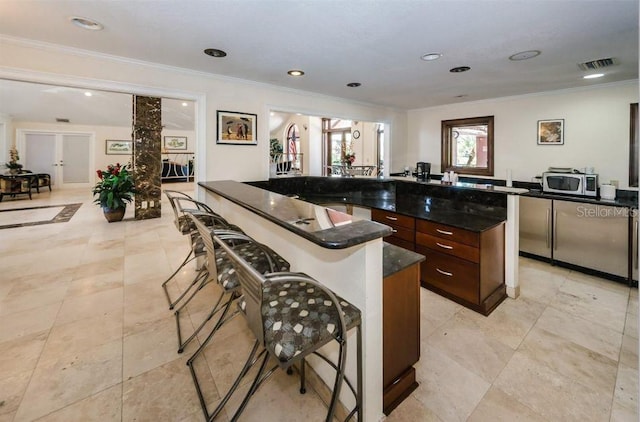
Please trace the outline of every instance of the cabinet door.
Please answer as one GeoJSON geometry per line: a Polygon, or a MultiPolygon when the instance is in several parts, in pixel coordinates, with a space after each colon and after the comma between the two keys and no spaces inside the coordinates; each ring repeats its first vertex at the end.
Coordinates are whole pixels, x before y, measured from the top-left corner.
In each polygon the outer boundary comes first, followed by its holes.
{"type": "Polygon", "coordinates": [[[628,256],[629,248],[628,235],[629,217],[626,209],[618,207],[554,200],[553,204],[554,212],[553,259],[564,262],[628,278],[628,256]]]}
{"type": "Polygon", "coordinates": [[[521,196],[519,199],[519,247],[520,251],[529,253],[543,257],[551,258],[551,223],[552,201],[548,199],[521,196]]]}

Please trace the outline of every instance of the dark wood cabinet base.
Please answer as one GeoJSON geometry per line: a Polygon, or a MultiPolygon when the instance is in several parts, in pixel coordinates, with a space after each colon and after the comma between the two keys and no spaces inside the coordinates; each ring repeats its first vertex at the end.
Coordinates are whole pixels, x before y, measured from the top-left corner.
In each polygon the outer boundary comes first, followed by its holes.
{"type": "Polygon", "coordinates": [[[425,288],[460,304],[468,308],[487,316],[507,297],[506,290],[506,286],[502,285],[497,288],[482,302],[479,305],[475,303],[467,301],[447,291],[434,286],[423,280],[421,280],[421,286],[425,288]]]}
{"type": "Polygon", "coordinates": [[[419,386],[418,382],[416,380],[414,367],[411,367],[401,375],[390,385],[384,389],[383,396],[383,412],[387,416],[419,386]]]}

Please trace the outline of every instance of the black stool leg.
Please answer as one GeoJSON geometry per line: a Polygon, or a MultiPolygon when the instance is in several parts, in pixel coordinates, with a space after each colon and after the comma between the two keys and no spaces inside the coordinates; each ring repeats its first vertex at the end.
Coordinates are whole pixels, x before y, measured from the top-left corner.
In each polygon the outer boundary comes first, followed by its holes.
{"type": "Polygon", "coordinates": [[[306,372],[305,367],[306,369],[306,360],[303,358],[300,363],[300,394],[305,394],[306,392],[306,375],[305,377],[306,372]]]}

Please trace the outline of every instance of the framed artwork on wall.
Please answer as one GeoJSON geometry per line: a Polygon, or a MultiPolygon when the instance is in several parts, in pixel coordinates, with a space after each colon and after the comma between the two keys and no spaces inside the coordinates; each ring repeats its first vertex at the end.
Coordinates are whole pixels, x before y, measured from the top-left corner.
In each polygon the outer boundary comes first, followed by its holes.
{"type": "Polygon", "coordinates": [[[537,139],[537,145],[564,145],[564,119],[553,119],[551,120],[538,120],[537,139]]]}
{"type": "Polygon", "coordinates": [[[105,155],[128,155],[132,154],[132,140],[105,140],[105,155]]]}
{"type": "Polygon", "coordinates": [[[257,145],[257,115],[255,114],[226,111],[217,110],[217,138],[216,143],[221,144],[252,145],[257,145]]]}
{"type": "Polygon", "coordinates": [[[187,150],[187,137],[177,136],[164,136],[164,141],[163,145],[166,150],[187,150]]]}

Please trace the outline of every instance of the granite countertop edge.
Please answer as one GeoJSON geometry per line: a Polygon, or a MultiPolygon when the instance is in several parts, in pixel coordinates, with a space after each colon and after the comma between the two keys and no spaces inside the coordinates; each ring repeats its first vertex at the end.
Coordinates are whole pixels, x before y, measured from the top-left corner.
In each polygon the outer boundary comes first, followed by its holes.
{"type": "Polygon", "coordinates": [[[395,274],[411,266],[426,260],[425,256],[409,250],[384,242],[383,245],[383,278],[385,278],[395,274]]]}
{"type": "MultiPolygon", "coordinates": [[[[233,182],[235,181],[204,181],[197,184],[206,190],[213,192],[238,205],[272,222],[277,225],[302,237],[324,248],[331,249],[344,249],[362,244],[391,234],[391,228],[380,223],[363,220],[354,222],[353,224],[333,228],[320,231],[316,234],[301,230],[285,222],[258,208],[256,208],[237,198],[222,189],[218,189],[213,185],[217,182],[233,182]],[[370,229],[366,233],[353,236],[351,232],[353,227],[362,227],[370,229]],[[327,235],[332,235],[333,239],[327,239],[327,235]]],[[[288,198],[293,201],[298,200],[293,198],[288,198]]],[[[244,184],[241,182],[235,182],[235,183],[244,184]]]]}

